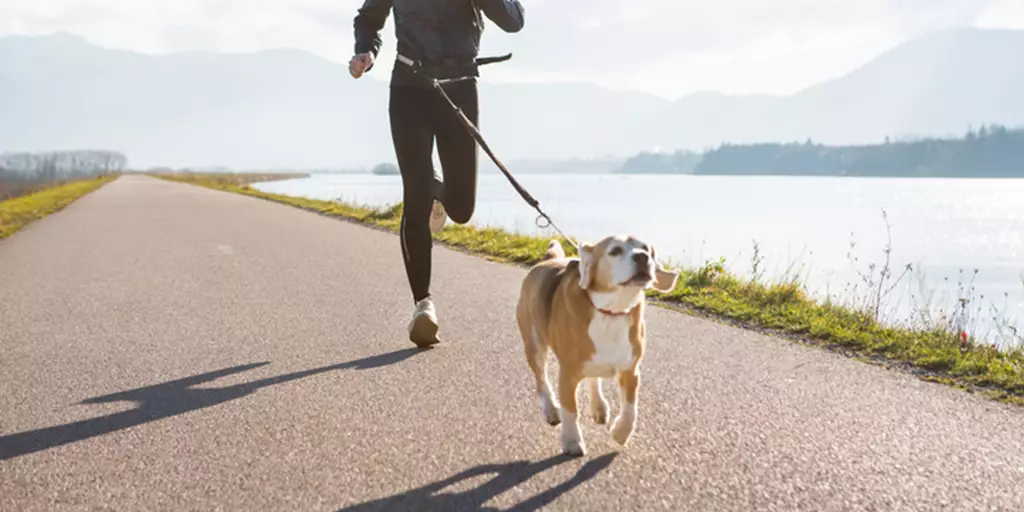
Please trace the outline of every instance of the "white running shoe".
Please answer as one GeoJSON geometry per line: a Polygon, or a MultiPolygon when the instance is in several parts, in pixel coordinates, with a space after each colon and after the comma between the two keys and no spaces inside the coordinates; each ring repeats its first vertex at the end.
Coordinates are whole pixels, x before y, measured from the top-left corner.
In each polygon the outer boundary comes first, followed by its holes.
{"type": "Polygon", "coordinates": [[[439,328],[436,314],[436,310],[431,298],[428,297],[418,302],[415,307],[413,317],[409,324],[409,331],[410,341],[423,349],[441,342],[437,335],[439,328]]]}
{"type": "Polygon", "coordinates": [[[435,199],[432,206],[429,223],[431,233],[438,233],[445,225],[447,217],[443,204],[440,200],[435,199]]]}

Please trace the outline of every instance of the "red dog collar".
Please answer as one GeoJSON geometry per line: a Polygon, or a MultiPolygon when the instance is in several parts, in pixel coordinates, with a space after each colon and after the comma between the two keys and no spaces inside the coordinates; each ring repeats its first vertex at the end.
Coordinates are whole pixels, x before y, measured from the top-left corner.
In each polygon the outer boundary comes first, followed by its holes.
{"type": "Polygon", "coordinates": [[[598,307],[594,302],[589,292],[586,292],[586,295],[592,306],[598,311],[607,316],[623,316],[628,315],[630,310],[619,312],[617,312],[601,308],[598,307]]]}

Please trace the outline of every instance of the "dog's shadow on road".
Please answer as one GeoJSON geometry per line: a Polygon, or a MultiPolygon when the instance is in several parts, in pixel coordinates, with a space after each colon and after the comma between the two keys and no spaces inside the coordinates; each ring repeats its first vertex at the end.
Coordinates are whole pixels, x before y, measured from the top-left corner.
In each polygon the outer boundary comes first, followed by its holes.
{"type": "MultiPolygon", "coordinates": [[[[534,462],[520,461],[504,464],[490,464],[477,466],[450,477],[413,490],[378,500],[362,503],[341,509],[336,512],[403,511],[467,511],[482,512],[504,510],[484,505],[490,500],[543,472],[575,459],[566,455],[560,455],[534,462]],[[493,478],[478,486],[467,491],[455,493],[439,493],[444,489],[463,481],[487,474],[494,474],[493,478]]],[[[594,477],[610,465],[618,453],[612,452],[588,461],[579,468],[572,478],[518,503],[508,510],[515,511],[536,510],[550,504],[556,499],[594,477]]]]}
{"type": "Polygon", "coordinates": [[[423,351],[415,347],[328,366],[270,377],[219,388],[199,388],[195,386],[267,365],[269,362],[240,365],[154,385],[83,400],[80,404],[95,404],[127,401],[136,403],[137,407],[130,410],[66,424],[0,436],[0,461],[10,459],[80,441],[234,400],[247,396],[263,388],[337,370],[368,370],[399,363],[423,351]]]}

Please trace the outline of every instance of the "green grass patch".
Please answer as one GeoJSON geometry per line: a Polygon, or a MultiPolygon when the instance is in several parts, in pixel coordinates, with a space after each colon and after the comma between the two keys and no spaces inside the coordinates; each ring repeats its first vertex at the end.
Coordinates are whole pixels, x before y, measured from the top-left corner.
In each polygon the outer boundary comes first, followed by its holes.
{"type": "Polygon", "coordinates": [[[116,178],[117,174],[48,186],[29,194],[5,200],[0,202],[0,239],[7,238],[22,228],[33,222],[64,208],[73,202],[116,178]]]}
{"type": "Polygon", "coordinates": [[[243,188],[253,183],[294,179],[307,178],[310,174],[298,173],[203,173],[180,172],[176,173],[137,173],[145,175],[154,175],[166,179],[178,181],[195,183],[214,188],[231,187],[243,188]]]}
{"type": "MultiPolygon", "coordinates": [[[[840,348],[860,356],[897,363],[927,377],[931,381],[967,388],[980,388],[985,396],[993,396],[1006,403],[1024,404],[1024,349],[1001,353],[990,346],[968,340],[964,343],[956,334],[943,329],[922,330],[887,326],[876,322],[869,312],[815,301],[806,295],[796,280],[766,283],[740,279],[724,270],[724,261],[710,261],[700,268],[683,268],[676,289],[668,293],[650,292],[651,297],[667,303],[684,306],[738,322],[749,327],[767,329],[797,337],[820,346],[840,348]]],[[[394,232],[398,231],[402,205],[379,210],[330,201],[320,201],[258,191],[237,180],[238,175],[158,174],[158,177],[261,198],[332,216],[345,218],[394,232]]],[[[434,237],[446,245],[497,261],[528,265],[540,260],[550,239],[518,235],[494,228],[479,228],[450,224],[434,237]]],[[[576,251],[562,238],[562,247],[571,255],[576,251]]]]}

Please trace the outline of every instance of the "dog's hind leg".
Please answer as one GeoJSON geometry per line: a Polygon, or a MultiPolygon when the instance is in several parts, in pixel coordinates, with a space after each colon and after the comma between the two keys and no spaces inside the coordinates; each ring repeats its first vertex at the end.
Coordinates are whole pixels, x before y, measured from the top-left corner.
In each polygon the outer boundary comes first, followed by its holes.
{"type": "Polygon", "coordinates": [[[602,392],[601,381],[600,377],[593,377],[587,379],[589,399],[590,411],[595,422],[600,425],[607,424],[609,417],[609,405],[602,392]]]}
{"type": "Polygon", "coordinates": [[[547,364],[549,348],[539,338],[535,329],[526,322],[520,322],[520,329],[523,337],[526,359],[535,378],[536,392],[539,399],[544,420],[550,425],[557,426],[561,421],[558,413],[559,405],[554,396],[547,374],[547,364]]]}

